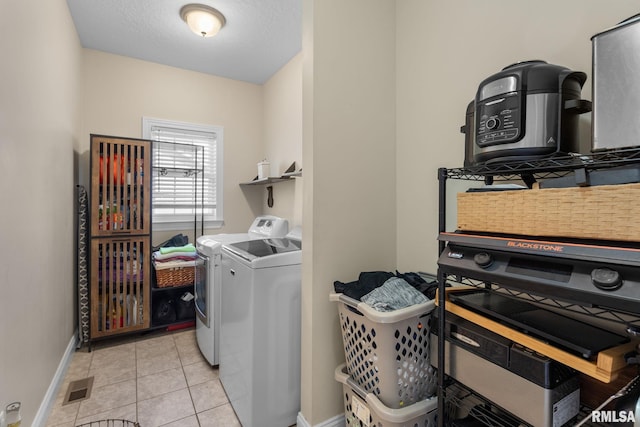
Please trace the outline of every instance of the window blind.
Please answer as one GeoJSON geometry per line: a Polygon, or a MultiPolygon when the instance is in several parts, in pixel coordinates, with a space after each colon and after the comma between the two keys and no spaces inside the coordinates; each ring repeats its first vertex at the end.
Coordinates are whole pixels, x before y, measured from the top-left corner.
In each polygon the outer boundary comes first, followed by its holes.
{"type": "Polygon", "coordinates": [[[217,136],[215,132],[209,132],[153,125],[150,130],[150,139],[154,140],[153,155],[153,163],[154,175],[152,193],[153,212],[154,222],[172,222],[189,221],[201,215],[205,221],[211,221],[216,219],[217,198],[216,189],[217,145],[217,136]]]}

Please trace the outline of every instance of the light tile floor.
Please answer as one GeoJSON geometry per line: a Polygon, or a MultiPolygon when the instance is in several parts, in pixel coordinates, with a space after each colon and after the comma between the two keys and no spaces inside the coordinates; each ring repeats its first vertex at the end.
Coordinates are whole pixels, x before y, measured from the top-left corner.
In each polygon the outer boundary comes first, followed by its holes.
{"type": "Polygon", "coordinates": [[[241,427],[219,380],[217,368],[212,368],[201,354],[197,346],[194,328],[170,333],[155,333],[123,339],[99,341],[93,344],[91,353],[86,347],[75,352],[48,419],[47,427],[73,427],[105,419],[123,419],[140,422],[141,427],[241,427]],[[69,382],[94,376],[93,387],[89,398],[62,406],[69,382]]]}

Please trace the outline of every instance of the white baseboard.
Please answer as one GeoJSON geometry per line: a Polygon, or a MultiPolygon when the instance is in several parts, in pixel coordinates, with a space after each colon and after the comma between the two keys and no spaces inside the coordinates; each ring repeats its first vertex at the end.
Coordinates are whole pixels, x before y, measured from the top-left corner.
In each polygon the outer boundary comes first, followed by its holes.
{"type": "MultiPolygon", "coordinates": [[[[345,421],[344,414],[341,414],[317,424],[313,427],[345,427],[345,421]]],[[[312,427],[305,419],[303,415],[299,411],[297,418],[297,427],[312,427]]]]}
{"type": "Polygon", "coordinates": [[[76,349],[77,337],[77,330],[73,335],[68,345],[45,395],[37,412],[33,422],[32,427],[43,427],[45,426],[56,396],[56,392],[62,383],[67,369],[70,363],[76,349]]]}

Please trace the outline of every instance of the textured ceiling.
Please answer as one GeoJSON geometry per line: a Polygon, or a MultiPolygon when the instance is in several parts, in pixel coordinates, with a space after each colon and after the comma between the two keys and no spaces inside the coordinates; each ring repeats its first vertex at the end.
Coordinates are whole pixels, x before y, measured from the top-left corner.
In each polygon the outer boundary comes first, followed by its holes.
{"type": "Polygon", "coordinates": [[[302,0],[204,0],[200,1],[178,0],[66,0],[83,47],[195,71],[258,84],[262,84],[301,50],[302,0]],[[211,6],[222,12],[226,18],[226,24],[214,38],[202,38],[192,33],[179,15],[180,7],[192,2],[197,2],[211,6]]]}

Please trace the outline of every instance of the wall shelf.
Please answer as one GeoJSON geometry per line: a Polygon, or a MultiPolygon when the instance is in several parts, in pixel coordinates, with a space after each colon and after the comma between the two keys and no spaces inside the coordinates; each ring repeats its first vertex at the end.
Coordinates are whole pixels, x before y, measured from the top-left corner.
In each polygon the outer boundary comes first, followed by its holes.
{"type": "Polygon", "coordinates": [[[248,182],[240,183],[241,186],[256,185],[266,185],[275,183],[279,182],[288,181],[292,178],[302,176],[302,169],[296,170],[295,163],[294,161],[285,171],[281,176],[268,177],[261,179],[257,176],[252,180],[248,182]]]}
{"type": "Polygon", "coordinates": [[[240,183],[241,186],[258,185],[264,185],[271,184],[279,182],[287,181],[291,180],[291,177],[287,176],[273,177],[269,177],[261,179],[260,179],[256,176],[257,177],[253,180],[249,182],[240,183]]]}
{"type": "Polygon", "coordinates": [[[240,186],[243,187],[259,185],[266,185],[267,194],[267,203],[268,207],[273,207],[274,200],[273,197],[273,187],[271,184],[288,181],[290,181],[295,177],[302,177],[302,168],[296,171],[296,165],[294,161],[286,170],[282,175],[275,177],[268,177],[261,179],[257,176],[252,180],[248,182],[240,183],[240,186]]]}

